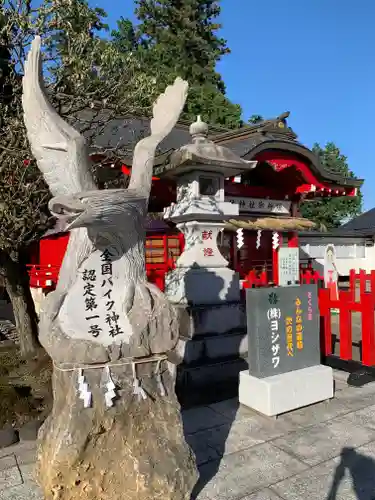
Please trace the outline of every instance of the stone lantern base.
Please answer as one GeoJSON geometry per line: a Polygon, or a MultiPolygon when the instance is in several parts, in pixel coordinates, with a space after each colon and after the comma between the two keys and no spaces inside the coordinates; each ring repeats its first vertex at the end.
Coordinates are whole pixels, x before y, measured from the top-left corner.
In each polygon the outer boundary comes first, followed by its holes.
{"type": "Polygon", "coordinates": [[[166,275],[165,286],[165,292],[171,302],[175,304],[198,305],[224,304],[230,302],[238,302],[240,298],[240,288],[238,274],[232,270],[225,267],[204,268],[202,267],[178,267],[166,275]]]}
{"type": "Polygon", "coordinates": [[[246,316],[243,304],[240,301],[238,274],[227,268],[177,268],[167,275],[166,282],[167,295],[175,305],[179,313],[180,339],[177,348],[177,353],[181,363],[177,373],[177,384],[182,386],[182,390],[185,394],[199,388],[225,383],[230,379],[236,380],[240,371],[246,369],[246,354],[248,350],[248,341],[246,331],[246,316]]]}

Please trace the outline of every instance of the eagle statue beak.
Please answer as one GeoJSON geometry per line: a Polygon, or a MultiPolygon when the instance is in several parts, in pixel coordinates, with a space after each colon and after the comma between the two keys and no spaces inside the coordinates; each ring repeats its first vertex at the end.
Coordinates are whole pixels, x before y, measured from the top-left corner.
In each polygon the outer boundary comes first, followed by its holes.
{"type": "Polygon", "coordinates": [[[60,220],[62,227],[62,231],[68,231],[76,227],[82,226],[78,222],[78,220],[85,212],[86,207],[83,204],[79,199],[73,195],[74,196],[65,196],[55,197],[50,200],[49,205],[49,209],[52,215],[56,218],[60,220]]]}
{"type": "Polygon", "coordinates": [[[49,208],[53,216],[59,219],[65,231],[86,227],[99,230],[117,229],[123,226],[126,220],[130,225],[135,223],[138,218],[143,216],[147,211],[147,199],[136,192],[130,190],[118,189],[100,190],[82,192],[71,195],[58,196],[53,198],[49,204],[49,208]]]}

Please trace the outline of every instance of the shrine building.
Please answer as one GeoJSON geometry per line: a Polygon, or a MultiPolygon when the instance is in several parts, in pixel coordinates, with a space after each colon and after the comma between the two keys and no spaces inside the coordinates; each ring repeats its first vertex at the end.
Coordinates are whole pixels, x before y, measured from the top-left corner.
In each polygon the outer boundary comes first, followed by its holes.
{"type": "MultiPolygon", "coordinates": [[[[255,285],[280,284],[279,255],[281,248],[299,248],[298,232],[325,230],[314,223],[301,217],[299,210],[301,202],[311,202],[322,197],[354,197],[363,181],[355,178],[344,177],[324,169],[318,157],[309,149],[299,142],[297,136],[287,123],[288,112],[278,117],[236,130],[224,130],[213,127],[209,128],[200,121],[190,127],[181,121],[162,145],[161,151],[154,164],[154,178],[150,198],[146,245],[146,266],[148,279],[164,290],[166,274],[175,267],[177,260],[184,250],[185,236],[178,228],[172,217],[168,217],[168,207],[179,205],[178,180],[176,176],[180,175],[187,179],[193,170],[197,173],[191,181],[193,197],[206,200],[218,198],[226,208],[212,215],[212,223],[219,219],[223,224],[218,234],[216,243],[221,254],[228,263],[228,268],[239,273],[241,280],[252,270],[255,285]],[[189,146],[198,143],[202,145],[206,141],[215,146],[215,158],[195,159],[196,151],[189,146]],[[181,163],[181,154],[190,160],[181,163]]],[[[31,287],[46,291],[55,287],[69,236],[57,228],[45,235],[31,253],[29,268],[31,287]]],[[[119,155],[127,160],[108,160],[107,168],[113,172],[127,176],[131,173],[131,160],[121,153],[121,144],[119,143],[119,155]]],[[[202,254],[208,267],[213,254],[209,244],[202,254]]],[[[119,142],[112,134],[116,125],[112,124],[109,142],[119,142]]],[[[202,231],[203,238],[210,239],[215,232],[202,231]]],[[[205,209],[204,221],[209,219],[209,210],[205,209]]],[[[105,134],[101,139],[104,148],[106,139],[105,134]]],[[[147,122],[142,121],[142,127],[147,127],[147,122]]]]}

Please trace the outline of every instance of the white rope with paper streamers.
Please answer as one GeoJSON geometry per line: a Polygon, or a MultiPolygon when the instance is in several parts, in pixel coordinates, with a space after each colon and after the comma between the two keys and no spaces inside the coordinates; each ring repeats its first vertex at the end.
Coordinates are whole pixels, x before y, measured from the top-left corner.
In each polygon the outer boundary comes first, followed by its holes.
{"type": "Polygon", "coordinates": [[[85,380],[82,367],[78,371],[78,389],[79,399],[83,400],[84,408],[89,408],[91,405],[92,398],[92,394],[88,389],[88,384],[85,380]]]}
{"type": "Polygon", "coordinates": [[[146,363],[156,362],[155,377],[160,394],[163,398],[166,394],[162,380],[161,373],[161,362],[168,359],[166,355],[156,355],[146,358],[126,358],[120,362],[97,364],[92,365],[87,364],[62,363],[59,365],[54,362],[54,366],[58,371],[65,372],[72,372],[77,371],[78,375],[78,393],[79,397],[83,402],[85,408],[91,407],[92,401],[92,393],[89,389],[89,387],[84,375],[84,370],[103,369],[104,377],[106,381],[105,386],[106,391],[104,395],[105,403],[108,408],[113,406],[116,395],[116,387],[112,379],[110,368],[128,365],[132,365],[133,385],[133,394],[137,395],[139,400],[143,400],[147,399],[147,395],[143,388],[137,375],[137,370],[136,365],[146,363]]]}
{"type": "Polygon", "coordinates": [[[259,249],[261,245],[261,238],[262,230],[258,230],[257,233],[256,245],[256,249],[259,249]]]}
{"type": "Polygon", "coordinates": [[[133,394],[138,396],[138,400],[142,399],[146,401],[147,397],[146,393],[142,387],[139,380],[137,376],[136,365],[135,363],[132,363],[133,381],[133,394]]]}
{"type": "Polygon", "coordinates": [[[113,406],[114,405],[114,401],[113,401],[116,396],[116,392],[115,391],[116,387],[112,379],[109,367],[107,365],[104,369],[105,375],[107,381],[105,385],[106,389],[107,389],[104,395],[106,405],[108,408],[113,406]]]}
{"type": "Polygon", "coordinates": [[[278,232],[273,232],[272,237],[272,248],[275,250],[279,247],[280,239],[278,232]]]}
{"type": "Polygon", "coordinates": [[[237,248],[240,249],[244,244],[243,230],[242,228],[238,228],[236,232],[237,244],[237,248]]]}

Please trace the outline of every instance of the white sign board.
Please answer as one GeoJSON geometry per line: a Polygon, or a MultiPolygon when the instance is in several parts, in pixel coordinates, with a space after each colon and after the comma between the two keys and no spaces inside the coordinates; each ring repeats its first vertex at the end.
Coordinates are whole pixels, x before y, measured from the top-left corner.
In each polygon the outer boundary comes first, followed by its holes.
{"type": "Polygon", "coordinates": [[[94,251],[79,269],[77,278],[64,301],[59,317],[61,326],[65,334],[73,338],[88,340],[107,346],[113,344],[128,343],[133,331],[129,321],[123,310],[125,285],[122,270],[124,264],[121,259],[122,251],[114,245],[101,250],[94,251]]]}
{"type": "Polygon", "coordinates": [[[243,213],[266,213],[273,214],[290,215],[291,207],[291,201],[285,200],[277,200],[256,198],[238,197],[230,196],[226,196],[224,201],[239,205],[239,211],[243,213]]]}
{"type": "Polygon", "coordinates": [[[295,285],[299,280],[299,248],[280,247],[278,251],[278,272],[279,286],[288,286],[295,285]]]}

